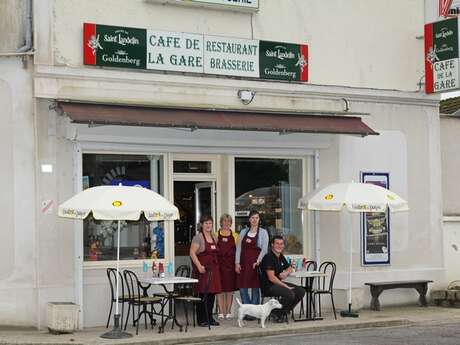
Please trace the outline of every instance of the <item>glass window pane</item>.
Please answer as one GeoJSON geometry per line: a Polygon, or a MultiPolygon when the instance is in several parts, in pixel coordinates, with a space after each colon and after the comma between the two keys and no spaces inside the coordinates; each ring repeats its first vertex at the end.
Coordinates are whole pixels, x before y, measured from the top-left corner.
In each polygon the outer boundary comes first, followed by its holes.
{"type": "Polygon", "coordinates": [[[173,172],[176,173],[211,173],[211,162],[209,161],[185,161],[175,160],[173,163],[173,172]]]}
{"type": "MultiPolygon", "coordinates": [[[[154,190],[162,194],[162,172],[163,160],[162,156],[128,155],[96,154],[83,154],[83,188],[104,185],[113,185],[140,186],[154,190]]],[[[164,257],[164,227],[163,222],[149,222],[143,218],[138,221],[120,221],[120,260],[127,260],[164,257]]],[[[118,221],[102,221],[89,217],[84,222],[84,253],[85,261],[93,261],[116,260],[118,221]]]]}
{"type": "Polygon", "coordinates": [[[302,195],[302,160],[298,159],[245,158],[235,158],[235,227],[238,232],[247,224],[247,217],[251,209],[255,209],[260,212],[262,220],[261,226],[269,231],[270,237],[276,234],[283,235],[286,241],[285,254],[302,254],[303,232],[301,218],[301,212],[297,207],[298,200],[302,195]]]}

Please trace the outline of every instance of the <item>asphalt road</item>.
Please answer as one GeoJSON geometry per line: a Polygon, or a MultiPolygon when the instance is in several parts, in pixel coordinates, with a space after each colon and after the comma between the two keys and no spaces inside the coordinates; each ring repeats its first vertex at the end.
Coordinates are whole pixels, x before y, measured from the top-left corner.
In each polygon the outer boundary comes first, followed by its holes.
{"type": "Polygon", "coordinates": [[[460,345],[460,323],[443,324],[428,324],[412,326],[385,328],[375,328],[362,330],[342,331],[324,333],[308,334],[302,334],[275,336],[227,342],[213,342],[212,345],[311,345],[407,345],[460,345]]]}

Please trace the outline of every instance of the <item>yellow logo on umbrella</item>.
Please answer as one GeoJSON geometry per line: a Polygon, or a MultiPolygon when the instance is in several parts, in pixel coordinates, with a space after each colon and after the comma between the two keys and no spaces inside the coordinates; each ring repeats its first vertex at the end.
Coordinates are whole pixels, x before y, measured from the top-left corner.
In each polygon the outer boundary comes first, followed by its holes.
{"type": "Polygon", "coordinates": [[[329,194],[324,197],[326,201],[327,200],[332,200],[334,196],[331,194],[329,194]]]}
{"type": "Polygon", "coordinates": [[[122,206],[122,202],[117,200],[115,201],[113,201],[112,204],[114,207],[118,207],[122,206]]]}
{"type": "Polygon", "coordinates": [[[394,199],[396,198],[391,195],[388,195],[387,193],[387,198],[392,201],[396,200],[394,199]]]}

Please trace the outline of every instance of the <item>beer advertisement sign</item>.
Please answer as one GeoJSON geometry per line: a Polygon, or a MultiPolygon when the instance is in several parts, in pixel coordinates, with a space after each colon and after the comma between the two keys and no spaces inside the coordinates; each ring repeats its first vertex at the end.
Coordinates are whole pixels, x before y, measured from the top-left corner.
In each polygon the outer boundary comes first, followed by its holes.
{"type": "Polygon", "coordinates": [[[449,19],[433,23],[426,24],[424,29],[425,45],[425,89],[426,93],[435,93],[452,90],[459,89],[459,46],[458,40],[459,26],[458,17],[449,19]]]}
{"type": "Polygon", "coordinates": [[[84,64],[106,67],[128,68],[204,74],[303,82],[308,81],[308,45],[300,44],[228,37],[178,32],[173,32],[113,26],[85,23],[83,27],[84,64]]]}

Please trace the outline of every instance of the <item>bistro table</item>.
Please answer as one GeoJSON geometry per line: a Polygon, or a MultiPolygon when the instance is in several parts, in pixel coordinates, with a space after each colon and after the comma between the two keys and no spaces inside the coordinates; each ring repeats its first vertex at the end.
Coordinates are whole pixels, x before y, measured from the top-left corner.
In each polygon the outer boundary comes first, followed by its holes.
{"type": "Polygon", "coordinates": [[[314,278],[322,278],[328,276],[324,272],[316,271],[299,270],[289,274],[289,277],[301,278],[305,278],[306,285],[302,287],[305,289],[306,307],[305,317],[301,319],[302,309],[299,314],[299,318],[294,318],[294,321],[306,321],[323,320],[319,317],[316,317],[313,308],[311,308],[312,304],[313,296],[313,286],[314,278]]]}
{"type": "Polygon", "coordinates": [[[183,327],[178,321],[176,317],[173,306],[175,294],[174,292],[174,288],[168,289],[167,285],[182,284],[187,284],[196,283],[199,281],[193,278],[176,276],[170,277],[163,277],[141,278],[139,279],[140,283],[146,285],[140,285],[143,289],[145,294],[148,289],[152,285],[158,285],[162,286],[166,294],[164,302],[162,304],[162,309],[161,313],[162,321],[159,327],[159,333],[163,333],[166,322],[170,320],[180,328],[178,329],[182,332],[183,327]],[[168,313],[166,316],[164,313],[164,308],[167,303],[169,303],[168,313]]]}

